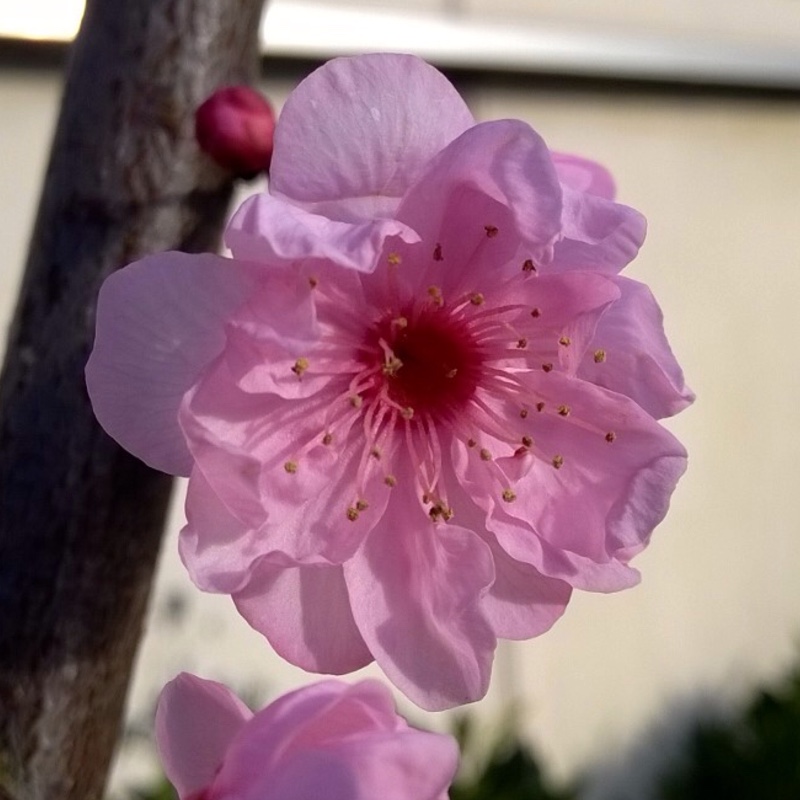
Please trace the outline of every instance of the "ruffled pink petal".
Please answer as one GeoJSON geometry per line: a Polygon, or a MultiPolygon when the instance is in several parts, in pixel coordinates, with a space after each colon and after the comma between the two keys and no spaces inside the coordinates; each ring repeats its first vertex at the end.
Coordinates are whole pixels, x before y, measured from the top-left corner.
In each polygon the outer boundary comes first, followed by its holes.
{"type": "MultiPolygon", "coordinates": [[[[672,491],[686,466],[686,454],[680,443],[628,398],[554,372],[544,375],[518,376],[530,394],[542,403],[541,411],[532,412],[526,419],[535,463],[513,487],[513,497],[505,503],[495,476],[482,468],[480,460],[459,442],[454,445],[453,460],[457,475],[468,494],[487,512],[487,527],[495,534],[501,547],[514,559],[532,565],[543,574],[582,589],[614,591],[637,583],[639,574],[628,566],[629,559],[646,546],[653,529],[666,513],[672,491]]],[[[494,411],[512,421],[513,409],[498,403],[494,411]]]]}
{"type": "Polygon", "coordinates": [[[202,679],[186,673],[181,673],[163,688],[156,711],[155,727],[156,745],[166,774],[182,800],[210,784],[223,763],[227,749],[252,716],[252,712],[226,687],[216,682],[202,679]]]}
{"type": "Polygon", "coordinates": [[[621,298],[602,318],[596,330],[592,345],[583,360],[578,373],[579,377],[630,397],[655,418],[672,416],[693,403],[694,394],[686,385],[682,371],[671,350],[664,331],[662,312],[647,286],[626,278],[616,276],[615,280],[621,292],[621,298]],[[599,351],[602,356],[594,357],[599,351]]]}
{"type": "Polygon", "coordinates": [[[563,238],[558,242],[550,269],[557,270],[575,269],[582,270],[595,270],[615,275],[636,257],[646,235],[646,220],[638,211],[627,206],[613,202],[600,196],[575,190],[563,185],[563,238]]]}
{"type": "Polygon", "coordinates": [[[576,191],[586,193],[610,200],[614,200],[616,193],[616,187],[615,182],[610,172],[600,164],[591,160],[570,154],[552,152],[552,157],[559,179],[562,184],[576,191]]]}
{"type": "Polygon", "coordinates": [[[294,90],[283,107],[276,128],[269,191],[333,219],[353,222],[392,216],[395,206],[411,185],[415,184],[428,160],[475,122],[464,101],[441,73],[418,58],[409,55],[377,54],[334,59],[315,71],[294,90]]]}
{"type": "Polygon", "coordinates": [[[109,276],[100,290],[97,313],[97,333],[94,348],[86,368],[87,387],[96,416],[105,430],[125,448],[151,466],[172,474],[189,475],[192,461],[176,418],[182,397],[225,346],[224,324],[256,287],[257,271],[250,265],[214,256],[169,252],[145,258],[109,276]]]}
{"type": "Polygon", "coordinates": [[[527,258],[539,264],[548,262],[561,228],[561,189],[548,150],[542,139],[526,124],[514,119],[479,124],[469,129],[440,153],[404,199],[396,217],[416,230],[430,251],[429,264],[443,276],[469,268],[471,274],[485,278],[504,264],[522,247],[517,270],[527,258]]]}
{"type": "Polygon", "coordinates": [[[368,273],[375,269],[378,255],[387,242],[418,242],[418,235],[406,225],[393,219],[378,219],[353,222],[333,220],[321,214],[311,212],[293,204],[267,194],[258,194],[247,199],[234,214],[225,233],[225,242],[236,258],[265,262],[275,265],[290,265],[299,261],[328,263],[332,262],[346,268],[368,273]]]}
{"type": "Polygon", "coordinates": [[[265,636],[279,655],[291,663],[309,672],[344,674],[362,667],[374,660],[354,623],[341,566],[283,567],[261,561],[246,585],[232,595],[237,608],[249,624],[265,636]]]}
{"type": "MultiPolygon", "coordinates": [[[[367,458],[360,426],[353,427],[356,413],[343,389],[330,388],[305,401],[287,400],[272,394],[245,393],[238,388],[225,360],[221,360],[187,396],[179,417],[198,469],[230,513],[247,527],[259,530],[265,547],[300,563],[340,563],[351,555],[383,513],[390,492],[381,472],[362,468],[367,458]],[[350,509],[367,496],[370,506],[350,519],[350,509]]],[[[199,517],[193,527],[204,527],[199,517]]]]}
{"type": "Polygon", "coordinates": [[[433,524],[413,494],[411,483],[401,479],[385,515],[353,558],[344,564],[344,572],[356,624],[379,665],[396,686],[418,705],[428,710],[439,710],[477,700],[487,691],[496,639],[481,610],[481,598],[495,577],[489,548],[473,532],[451,524],[433,524]]]}

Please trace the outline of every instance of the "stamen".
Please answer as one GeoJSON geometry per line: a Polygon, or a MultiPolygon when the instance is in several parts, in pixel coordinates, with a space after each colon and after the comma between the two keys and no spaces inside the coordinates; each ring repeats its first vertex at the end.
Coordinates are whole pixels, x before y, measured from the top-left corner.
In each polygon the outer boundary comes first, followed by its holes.
{"type": "Polygon", "coordinates": [[[474,448],[475,447],[477,443],[475,439],[470,438],[467,442],[467,446],[470,448],[474,448]]]}
{"type": "Polygon", "coordinates": [[[402,261],[401,257],[397,252],[389,253],[387,260],[390,266],[398,266],[402,261]]]}
{"type": "Polygon", "coordinates": [[[408,320],[404,316],[400,316],[391,320],[391,327],[399,329],[403,329],[407,328],[408,324],[408,320]]]}
{"type": "Polygon", "coordinates": [[[524,435],[521,440],[523,445],[528,448],[532,446],[533,444],[533,438],[528,435],[524,435]]]}
{"type": "Polygon", "coordinates": [[[502,493],[502,498],[506,503],[510,503],[514,501],[517,497],[513,490],[507,487],[502,493]]]}
{"type": "Polygon", "coordinates": [[[428,287],[427,292],[430,297],[432,301],[437,307],[441,307],[444,305],[444,301],[442,293],[441,288],[435,285],[433,285],[428,287]]]}
{"type": "Polygon", "coordinates": [[[497,236],[499,232],[499,230],[496,226],[492,225],[484,225],[484,229],[488,238],[493,238],[497,236]]]}
{"type": "Polygon", "coordinates": [[[528,409],[524,408],[520,410],[519,415],[522,419],[523,419],[527,418],[528,414],[528,409]]]}
{"type": "Polygon", "coordinates": [[[593,357],[595,363],[603,363],[606,359],[606,351],[603,349],[597,349],[594,353],[593,357]]]}
{"type": "Polygon", "coordinates": [[[308,282],[311,289],[313,289],[317,287],[319,283],[318,277],[312,276],[308,277],[308,282]]]}
{"type": "Polygon", "coordinates": [[[557,455],[552,458],[552,464],[555,469],[559,469],[564,465],[564,459],[562,455],[557,455]]]}
{"type": "Polygon", "coordinates": [[[539,318],[541,315],[541,309],[538,307],[534,307],[530,312],[530,316],[534,318],[539,318]]]}
{"type": "Polygon", "coordinates": [[[470,303],[475,306],[480,306],[484,304],[485,298],[483,294],[478,291],[470,296],[470,303]]]}
{"type": "Polygon", "coordinates": [[[543,363],[541,366],[542,370],[546,373],[548,373],[553,370],[553,366],[555,366],[550,362],[546,362],[548,363],[543,363]]]}
{"type": "Polygon", "coordinates": [[[522,267],[522,271],[527,274],[536,273],[537,269],[532,260],[533,259],[526,259],[523,263],[522,267]]]}
{"type": "Polygon", "coordinates": [[[616,437],[616,433],[612,431],[610,431],[604,435],[606,436],[604,437],[606,442],[611,443],[615,441],[616,437]]]}
{"type": "Polygon", "coordinates": [[[570,407],[567,405],[558,405],[557,412],[560,416],[565,417],[569,416],[570,412],[570,407]]]}
{"type": "Polygon", "coordinates": [[[355,508],[359,511],[363,511],[367,509],[368,505],[367,501],[362,499],[358,499],[355,504],[355,508]]]}
{"type": "Polygon", "coordinates": [[[307,371],[309,367],[309,363],[308,359],[304,357],[299,357],[296,361],[294,365],[291,370],[299,379],[307,371]]]}
{"type": "Polygon", "coordinates": [[[395,487],[397,483],[397,480],[395,476],[391,474],[389,474],[384,477],[384,481],[385,485],[391,488],[395,487]]]}
{"type": "Polygon", "coordinates": [[[517,340],[516,347],[518,349],[523,349],[527,348],[528,342],[527,338],[523,337],[522,337],[517,340]]]}
{"type": "Polygon", "coordinates": [[[350,395],[349,401],[352,407],[358,409],[362,407],[363,403],[363,398],[359,395],[350,395]]]}
{"type": "Polygon", "coordinates": [[[566,347],[570,345],[571,344],[571,340],[568,336],[564,335],[559,338],[558,343],[562,346],[566,347]]]}
{"type": "Polygon", "coordinates": [[[380,459],[382,454],[381,450],[377,447],[373,447],[370,451],[370,455],[374,458],[379,460],[380,459]]]}
{"type": "Polygon", "coordinates": [[[442,247],[440,243],[436,243],[433,253],[433,259],[436,261],[443,261],[442,247]]]}
{"type": "Polygon", "coordinates": [[[333,440],[333,435],[329,432],[324,434],[322,438],[322,444],[326,446],[330,445],[331,444],[333,440]]]}
{"type": "Polygon", "coordinates": [[[294,474],[298,471],[298,466],[297,462],[291,460],[284,463],[284,470],[289,474],[294,474]]]}
{"type": "Polygon", "coordinates": [[[351,506],[347,509],[346,514],[347,519],[353,522],[357,521],[359,518],[359,513],[356,508],[351,506]]]}
{"type": "Polygon", "coordinates": [[[536,407],[537,412],[541,412],[543,411],[545,407],[545,403],[540,401],[541,402],[537,402],[535,407],[536,407]]]}
{"type": "Polygon", "coordinates": [[[414,416],[414,410],[411,406],[407,406],[402,408],[400,412],[401,415],[405,420],[410,421],[414,416]]]}
{"type": "Polygon", "coordinates": [[[488,449],[484,448],[480,450],[480,456],[481,460],[486,461],[492,461],[492,454],[488,449]]]}

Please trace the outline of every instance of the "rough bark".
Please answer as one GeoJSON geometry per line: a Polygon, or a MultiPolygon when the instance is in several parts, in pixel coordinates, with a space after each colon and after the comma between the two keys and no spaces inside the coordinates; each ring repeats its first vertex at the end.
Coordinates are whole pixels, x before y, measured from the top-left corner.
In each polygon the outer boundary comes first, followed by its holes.
{"type": "Polygon", "coordinates": [[[145,611],[170,491],[170,477],[152,471],[119,449],[96,425],[85,393],[83,369],[93,336],[94,304],[99,284],[113,270],[146,253],[167,249],[198,251],[216,248],[230,197],[232,180],[198,151],[193,139],[193,108],[219,85],[252,80],[257,66],[257,36],[262,0],[90,0],[70,61],[63,102],[0,387],[0,795],[19,800],[47,798],[91,800],[102,795],[107,769],[120,728],[124,697],[145,611]]]}

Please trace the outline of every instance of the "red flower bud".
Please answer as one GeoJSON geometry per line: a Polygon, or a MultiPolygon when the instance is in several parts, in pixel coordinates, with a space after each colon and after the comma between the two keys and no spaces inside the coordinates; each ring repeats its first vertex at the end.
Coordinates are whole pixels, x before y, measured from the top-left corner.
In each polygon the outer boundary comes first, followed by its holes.
{"type": "Polygon", "coordinates": [[[195,114],[195,133],[199,146],[221,166],[232,171],[238,176],[247,178],[268,170],[272,154],[275,117],[271,106],[261,94],[247,86],[232,86],[217,90],[199,106],[195,114]]]}

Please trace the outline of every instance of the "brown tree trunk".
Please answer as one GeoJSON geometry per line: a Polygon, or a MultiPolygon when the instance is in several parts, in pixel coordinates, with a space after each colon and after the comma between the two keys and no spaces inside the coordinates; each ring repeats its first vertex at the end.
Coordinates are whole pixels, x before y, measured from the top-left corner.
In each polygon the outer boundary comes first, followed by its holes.
{"type": "Polygon", "coordinates": [[[257,64],[257,32],[263,0],[89,0],[82,28],[73,49],[60,116],[0,386],[0,795],[19,800],[101,798],[111,755],[119,733],[125,693],[145,611],[171,487],[171,478],[149,469],[119,449],[96,425],[84,389],[83,369],[93,337],[94,304],[99,285],[110,272],[143,254],[166,249],[212,250],[217,246],[232,188],[231,178],[199,152],[193,140],[193,109],[220,85],[253,80],[257,64]]]}

